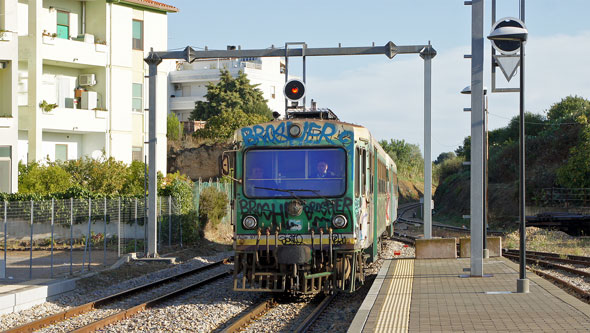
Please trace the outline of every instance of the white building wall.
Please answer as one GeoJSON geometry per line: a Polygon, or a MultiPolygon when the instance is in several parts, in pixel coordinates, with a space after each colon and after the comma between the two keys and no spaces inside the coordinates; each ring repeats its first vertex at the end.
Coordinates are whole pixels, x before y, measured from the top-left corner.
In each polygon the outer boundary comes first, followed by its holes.
{"type": "Polygon", "coordinates": [[[17,0],[0,0],[0,15],[2,18],[0,21],[0,30],[4,30],[0,43],[0,146],[3,148],[0,157],[0,192],[16,192],[18,189],[18,158],[19,154],[18,135],[18,110],[17,101],[18,55],[18,5],[17,0]]]}
{"type": "Polygon", "coordinates": [[[220,68],[228,69],[233,77],[237,76],[239,71],[243,71],[247,76],[251,84],[258,84],[258,89],[262,91],[264,99],[271,110],[284,113],[285,104],[283,90],[285,77],[281,70],[282,58],[259,58],[246,61],[238,59],[225,59],[196,61],[192,64],[182,63],[177,66],[178,70],[171,71],[169,76],[170,80],[171,94],[176,97],[170,97],[170,105],[171,111],[175,112],[180,121],[187,121],[196,101],[204,101],[207,91],[206,87],[210,82],[216,84],[219,80],[219,74],[220,68]]]}

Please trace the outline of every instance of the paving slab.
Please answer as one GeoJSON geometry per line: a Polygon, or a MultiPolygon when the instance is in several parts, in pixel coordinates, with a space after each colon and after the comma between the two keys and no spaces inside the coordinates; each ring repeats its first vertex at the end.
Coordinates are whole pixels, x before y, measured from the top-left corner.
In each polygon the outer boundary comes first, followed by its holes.
{"type": "Polygon", "coordinates": [[[395,259],[387,266],[383,280],[379,292],[372,305],[364,304],[365,308],[371,307],[371,311],[356,314],[361,318],[355,318],[356,326],[351,326],[348,332],[447,332],[466,331],[489,332],[505,331],[550,332],[560,331],[573,332],[590,332],[590,305],[578,299],[556,286],[531,272],[526,273],[530,283],[530,293],[524,294],[516,293],[518,274],[518,266],[505,258],[484,259],[484,274],[490,277],[470,277],[463,269],[470,266],[470,259],[433,259],[427,260],[395,259]],[[407,267],[404,261],[412,260],[413,271],[408,274],[407,267]],[[410,275],[412,282],[407,282],[410,275]],[[407,300],[411,293],[411,300],[407,300]]]}

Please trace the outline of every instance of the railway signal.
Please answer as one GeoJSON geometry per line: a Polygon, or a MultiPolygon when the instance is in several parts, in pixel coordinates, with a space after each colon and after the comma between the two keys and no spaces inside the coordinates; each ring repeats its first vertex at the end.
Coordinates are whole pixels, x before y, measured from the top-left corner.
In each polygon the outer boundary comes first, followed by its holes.
{"type": "Polygon", "coordinates": [[[284,91],[284,93],[286,98],[292,101],[297,101],[301,99],[305,96],[305,89],[306,91],[305,85],[302,81],[294,79],[289,81],[285,84],[284,91]]]}

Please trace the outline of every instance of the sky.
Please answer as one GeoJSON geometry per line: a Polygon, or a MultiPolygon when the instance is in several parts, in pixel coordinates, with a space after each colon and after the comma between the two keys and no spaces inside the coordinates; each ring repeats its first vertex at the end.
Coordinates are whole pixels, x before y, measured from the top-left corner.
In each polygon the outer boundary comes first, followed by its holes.
{"type": "MultiPolygon", "coordinates": [[[[168,50],[181,49],[189,45],[195,48],[225,49],[227,45],[239,45],[244,49],[284,47],[285,42],[306,42],[309,47],[361,46],[384,45],[390,41],[398,45],[422,45],[431,42],[438,55],[432,60],[432,156],[434,160],[441,152],[454,151],[470,133],[470,114],[462,109],[470,106],[470,97],[459,92],[470,83],[470,61],[462,56],[471,53],[471,6],[465,6],[462,0],[424,0],[354,1],[310,0],[288,1],[264,0],[246,2],[229,0],[207,1],[181,0],[160,0],[180,9],[178,13],[168,14],[168,50]]],[[[419,145],[422,151],[424,140],[423,109],[423,60],[417,55],[398,55],[391,60],[383,56],[307,57],[307,101],[314,99],[320,107],[330,108],[344,121],[364,125],[379,139],[396,139],[419,145]]],[[[526,2],[525,23],[530,35],[525,48],[525,111],[542,114],[565,96],[575,95],[590,99],[590,0],[530,0],[526,2]]],[[[488,98],[489,130],[503,127],[519,112],[518,93],[490,93],[488,98]]],[[[497,18],[519,17],[519,0],[498,0],[497,18]]],[[[484,85],[491,90],[491,60],[490,42],[485,40],[484,85]]],[[[491,0],[485,2],[484,36],[491,31],[491,0]]],[[[518,87],[518,75],[507,83],[498,68],[497,87],[518,87]]],[[[290,66],[290,72],[300,76],[301,68],[290,66]]]]}

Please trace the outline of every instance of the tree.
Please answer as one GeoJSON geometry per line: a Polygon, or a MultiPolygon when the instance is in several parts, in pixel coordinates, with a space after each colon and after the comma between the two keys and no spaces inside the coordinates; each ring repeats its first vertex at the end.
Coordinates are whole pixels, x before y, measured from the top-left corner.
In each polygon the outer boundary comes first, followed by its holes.
{"type": "Polygon", "coordinates": [[[456,156],[457,155],[453,152],[443,152],[442,154],[441,152],[434,162],[435,165],[441,164],[443,162],[449,159],[455,158],[456,156]]]}
{"type": "Polygon", "coordinates": [[[167,138],[171,140],[177,140],[181,138],[183,134],[183,129],[175,113],[171,112],[173,113],[168,114],[167,121],[167,138]]]}
{"type": "Polygon", "coordinates": [[[576,121],[579,116],[583,116],[590,117],[590,101],[578,96],[569,96],[564,98],[559,102],[552,105],[550,109],[547,112],[547,117],[551,122],[572,121],[576,121]]]}
{"type": "Polygon", "coordinates": [[[392,158],[396,162],[400,176],[408,178],[414,178],[417,176],[421,177],[423,174],[424,161],[419,146],[415,144],[410,144],[403,140],[398,140],[390,139],[390,141],[382,140],[379,143],[383,148],[392,158]]]}
{"type": "Polygon", "coordinates": [[[246,75],[241,70],[236,78],[233,78],[228,70],[221,69],[220,72],[220,78],[217,84],[209,83],[207,87],[206,101],[197,101],[195,107],[191,114],[190,119],[207,121],[214,116],[218,116],[225,112],[234,112],[239,110],[249,115],[255,114],[263,116],[268,120],[272,120],[272,112],[268,107],[261,91],[257,89],[257,85],[252,85],[246,75]]]}
{"type": "Polygon", "coordinates": [[[227,139],[233,134],[235,130],[242,127],[267,121],[267,118],[258,114],[248,114],[240,110],[232,111],[225,111],[218,115],[209,118],[204,128],[196,131],[195,135],[200,138],[219,139],[227,139]]]}

